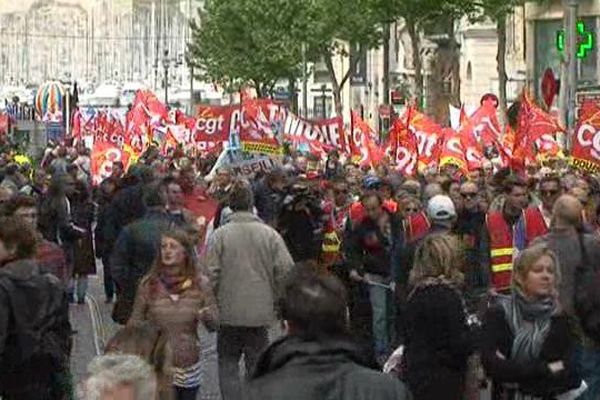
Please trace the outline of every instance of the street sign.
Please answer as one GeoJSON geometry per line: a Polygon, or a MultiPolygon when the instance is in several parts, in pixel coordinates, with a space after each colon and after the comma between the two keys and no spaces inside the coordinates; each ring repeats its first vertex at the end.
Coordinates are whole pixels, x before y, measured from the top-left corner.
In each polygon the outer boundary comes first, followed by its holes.
{"type": "MultiPolygon", "coordinates": [[[[595,45],[594,37],[594,33],[586,29],[584,22],[578,21],[576,26],[578,38],[577,54],[577,58],[582,59],[586,57],[590,51],[592,51],[595,45]]],[[[559,52],[564,53],[566,48],[566,34],[565,30],[559,30],[557,33],[557,41],[556,45],[559,52]]]]}

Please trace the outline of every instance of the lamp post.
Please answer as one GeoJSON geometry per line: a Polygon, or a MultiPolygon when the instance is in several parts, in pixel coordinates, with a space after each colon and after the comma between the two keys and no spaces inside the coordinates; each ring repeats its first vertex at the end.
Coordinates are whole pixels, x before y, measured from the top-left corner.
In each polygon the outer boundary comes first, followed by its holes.
{"type": "Polygon", "coordinates": [[[578,80],[577,62],[576,53],[577,55],[578,38],[576,26],[577,22],[578,6],[579,0],[566,0],[567,21],[566,48],[567,55],[566,59],[567,63],[567,88],[568,92],[567,109],[567,124],[569,132],[567,143],[570,149],[572,141],[572,134],[575,127],[575,121],[576,117],[575,112],[577,105],[576,97],[578,80]]]}
{"type": "Polygon", "coordinates": [[[164,53],[163,63],[164,73],[164,85],[165,89],[164,100],[166,106],[168,107],[168,84],[169,86],[168,77],[169,67],[170,63],[168,57],[168,50],[165,50],[164,53]]]}

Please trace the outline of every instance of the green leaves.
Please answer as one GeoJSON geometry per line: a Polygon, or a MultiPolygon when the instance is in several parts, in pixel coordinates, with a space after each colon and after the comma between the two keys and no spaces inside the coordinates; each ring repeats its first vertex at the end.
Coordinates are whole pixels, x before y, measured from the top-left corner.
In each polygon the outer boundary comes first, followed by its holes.
{"type": "Polygon", "coordinates": [[[234,88],[243,85],[251,85],[264,94],[278,79],[300,75],[299,62],[301,58],[301,41],[297,40],[298,32],[303,29],[297,16],[303,14],[304,5],[302,0],[209,0],[206,4],[200,23],[192,25],[193,39],[188,49],[193,63],[203,71],[202,78],[216,81],[225,86],[234,88]]]}

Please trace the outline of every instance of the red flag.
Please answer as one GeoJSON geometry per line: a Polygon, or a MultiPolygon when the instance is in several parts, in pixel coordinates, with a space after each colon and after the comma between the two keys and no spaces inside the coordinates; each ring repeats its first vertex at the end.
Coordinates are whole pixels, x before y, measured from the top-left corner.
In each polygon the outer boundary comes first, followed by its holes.
{"type": "Polygon", "coordinates": [[[266,99],[254,99],[252,100],[244,100],[242,104],[242,117],[240,131],[240,140],[245,151],[276,154],[281,152],[283,147],[283,127],[285,115],[282,107],[273,101],[266,99]]]}
{"type": "Polygon", "coordinates": [[[408,127],[411,115],[414,109],[410,106],[407,111],[406,118],[396,120],[390,132],[390,155],[397,169],[405,175],[413,175],[417,173],[418,153],[418,141],[415,135],[408,127]],[[401,121],[406,121],[406,124],[405,124],[401,121]]]}
{"type": "Polygon", "coordinates": [[[9,127],[9,115],[6,113],[0,112],[0,135],[5,135],[8,133],[9,127]]]}
{"type": "Polygon", "coordinates": [[[444,135],[444,142],[440,157],[440,167],[447,165],[454,165],[464,172],[467,172],[467,161],[465,157],[465,152],[461,138],[461,137],[457,132],[450,128],[443,129],[444,135]]]}
{"type": "Polygon", "coordinates": [[[76,141],[80,140],[81,134],[81,114],[79,110],[80,109],[76,109],[71,118],[71,137],[76,141]]]}
{"type": "Polygon", "coordinates": [[[126,171],[129,166],[130,155],[114,144],[102,141],[98,141],[94,143],[91,154],[91,168],[93,183],[96,185],[100,184],[103,180],[111,175],[113,164],[118,161],[122,162],[126,171]]]}
{"type": "Polygon", "coordinates": [[[583,104],[581,108],[579,120],[575,130],[575,134],[573,144],[571,164],[577,168],[593,173],[600,173],[600,105],[590,100],[586,100],[583,104]]]}
{"type": "Polygon", "coordinates": [[[535,151],[535,143],[545,135],[549,135],[556,140],[556,134],[564,131],[557,120],[552,116],[543,110],[532,101],[527,93],[524,93],[519,112],[518,123],[518,127],[515,138],[515,145],[513,157],[517,158],[518,163],[534,163],[536,158],[535,151]]]}
{"type": "Polygon", "coordinates": [[[353,138],[360,137],[361,141],[360,154],[361,158],[360,163],[361,166],[367,166],[369,165],[373,167],[381,163],[384,157],[384,152],[377,144],[374,139],[375,133],[372,129],[356,112],[352,111],[351,114],[351,124],[352,136],[353,138]]]}
{"type": "Polygon", "coordinates": [[[436,123],[424,114],[415,110],[411,113],[408,128],[416,138],[418,143],[418,167],[420,171],[430,167],[439,165],[439,157],[442,149],[444,136],[443,135],[441,126],[436,123]]]}

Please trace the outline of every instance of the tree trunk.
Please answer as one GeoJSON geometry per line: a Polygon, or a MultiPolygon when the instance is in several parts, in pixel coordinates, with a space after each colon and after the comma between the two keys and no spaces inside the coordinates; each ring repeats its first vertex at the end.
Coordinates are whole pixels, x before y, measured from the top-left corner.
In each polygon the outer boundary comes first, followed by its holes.
{"type": "Polygon", "coordinates": [[[408,33],[411,40],[411,45],[413,56],[413,67],[415,72],[414,79],[414,93],[417,103],[417,107],[421,108],[423,96],[423,83],[422,62],[422,58],[420,52],[420,39],[414,21],[408,20],[406,21],[408,33]]]}
{"type": "Polygon", "coordinates": [[[500,14],[497,18],[497,34],[498,38],[497,59],[497,67],[499,87],[498,92],[500,119],[502,129],[503,131],[506,123],[505,117],[507,108],[507,80],[508,80],[506,72],[506,14],[500,14]]]}
{"type": "Polygon", "coordinates": [[[329,49],[325,49],[322,53],[327,67],[332,85],[333,93],[333,97],[336,114],[338,116],[343,117],[343,108],[341,92],[349,79],[353,70],[355,69],[359,61],[362,57],[363,52],[366,51],[361,45],[360,50],[361,52],[359,56],[354,59],[350,64],[341,81],[338,81],[334,69],[331,51],[329,49]]]}
{"type": "Polygon", "coordinates": [[[390,24],[386,22],[383,26],[383,104],[388,105],[390,104],[390,39],[390,24]]]}
{"type": "Polygon", "coordinates": [[[289,93],[290,104],[292,111],[296,114],[298,114],[298,95],[296,89],[296,79],[293,77],[289,77],[288,91],[289,93]]]}

